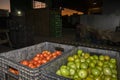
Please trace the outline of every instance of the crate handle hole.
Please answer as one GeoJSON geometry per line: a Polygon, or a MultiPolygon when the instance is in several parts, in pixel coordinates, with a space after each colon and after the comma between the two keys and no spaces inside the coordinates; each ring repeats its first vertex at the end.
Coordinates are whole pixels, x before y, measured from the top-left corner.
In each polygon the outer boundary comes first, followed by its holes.
{"type": "Polygon", "coordinates": [[[18,75],[19,73],[19,71],[18,70],[14,68],[9,66],[8,69],[9,72],[13,74],[18,75]]]}
{"type": "Polygon", "coordinates": [[[59,47],[55,47],[55,50],[59,51],[64,52],[64,48],[59,47]]]}

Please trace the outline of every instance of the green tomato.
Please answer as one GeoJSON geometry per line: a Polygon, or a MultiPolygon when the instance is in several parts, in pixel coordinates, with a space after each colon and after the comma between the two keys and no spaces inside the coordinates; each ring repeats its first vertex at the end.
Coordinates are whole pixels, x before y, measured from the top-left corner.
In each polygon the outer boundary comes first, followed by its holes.
{"type": "Polygon", "coordinates": [[[106,55],[104,56],[105,60],[109,61],[110,60],[110,56],[106,55]]]}
{"type": "Polygon", "coordinates": [[[86,61],[84,57],[81,57],[80,60],[80,62],[85,62],[86,61]]]}
{"type": "Polygon", "coordinates": [[[112,78],[117,78],[117,74],[112,74],[112,78]]]}
{"type": "Polygon", "coordinates": [[[59,70],[57,70],[56,73],[57,75],[61,75],[61,71],[59,70]]]}
{"type": "Polygon", "coordinates": [[[79,58],[78,55],[73,55],[74,60],[75,59],[78,59],[79,58]]]}
{"type": "Polygon", "coordinates": [[[99,60],[104,61],[104,57],[105,56],[101,55],[99,56],[99,60]]]}
{"type": "Polygon", "coordinates": [[[103,67],[104,68],[109,67],[109,65],[108,64],[104,64],[103,67]]]}
{"type": "Polygon", "coordinates": [[[88,77],[84,80],[93,80],[93,78],[89,77],[88,77]]]}
{"type": "Polygon", "coordinates": [[[67,66],[65,65],[63,65],[59,68],[62,69],[67,69],[67,66]]]}
{"type": "Polygon", "coordinates": [[[60,69],[61,75],[67,77],[65,76],[69,76],[69,70],[62,68],[64,69],[60,69]]]}
{"type": "Polygon", "coordinates": [[[78,63],[79,62],[80,63],[81,62],[80,59],[75,59],[75,61],[73,62],[78,63]]]}
{"type": "Polygon", "coordinates": [[[100,74],[100,70],[96,68],[94,68],[91,70],[92,74],[92,75],[97,76],[101,75],[100,74]]]}
{"type": "Polygon", "coordinates": [[[76,67],[75,63],[68,66],[71,68],[76,69],[76,67]]]}
{"type": "Polygon", "coordinates": [[[101,77],[95,77],[94,80],[102,80],[101,77]]]}
{"type": "Polygon", "coordinates": [[[112,73],[115,74],[117,74],[117,70],[116,69],[112,69],[112,73]]]}
{"type": "Polygon", "coordinates": [[[69,66],[73,64],[75,63],[73,62],[69,62],[68,61],[67,66],[69,66]]]}
{"type": "Polygon", "coordinates": [[[94,57],[92,56],[89,57],[91,58],[89,59],[94,60],[94,57]]]}
{"type": "Polygon", "coordinates": [[[104,80],[111,80],[111,76],[106,76],[105,75],[104,80]]]}
{"type": "Polygon", "coordinates": [[[102,61],[98,61],[97,64],[98,66],[102,67],[103,66],[103,62],[102,61]]]}
{"type": "Polygon", "coordinates": [[[63,65],[59,68],[62,69],[67,69],[67,66],[65,65],[63,65]]]}
{"type": "Polygon", "coordinates": [[[77,53],[80,57],[83,51],[79,49],[78,48],[77,53]]]}
{"type": "Polygon", "coordinates": [[[92,78],[93,78],[95,77],[91,74],[87,75],[92,78]]]}
{"type": "Polygon", "coordinates": [[[111,63],[116,64],[117,61],[115,60],[117,59],[111,58],[110,61],[111,63]]]}
{"type": "Polygon", "coordinates": [[[75,69],[72,69],[72,67],[69,71],[71,76],[72,76],[76,73],[75,69]]]}
{"type": "Polygon", "coordinates": [[[86,60],[87,63],[90,63],[91,61],[90,57],[89,59],[88,57],[86,60]]]}
{"type": "Polygon", "coordinates": [[[78,80],[79,78],[80,77],[76,74],[74,74],[73,78],[74,80],[78,80]]]}
{"type": "Polygon", "coordinates": [[[93,63],[94,61],[95,65],[98,61],[96,60],[92,60],[93,63]]]}
{"type": "Polygon", "coordinates": [[[96,66],[97,69],[101,71],[102,71],[102,67],[98,66],[96,66]]]}
{"type": "Polygon", "coordinates": [[[103,75],[101,76],[102,80],[104,80],[105,76],[106,75],[103,75]]]}
{"type": "Polygon", "coordinates": [[[72,61],[76,60],[73,58],[75,57],[69,56],[67,60],[72,62],[72,61]]]}
{"type": "Polygon", "coordinates": [[[86,59],[90,57],[90,54],[89,53],[85,53],[84,56],[85,60],[86,59]]]}
{"type": "Polygon", "coordinates": [[[109,63],[109,61],[104,61],[103,63],[104,65],[108,65],[109,63]]]}
{"type": "Polygon", "coordinates": [[[95,63],[94,62],[90,62],[89,65],[89,67],[94,68],[95,67],[95,63]]]}
{"type": "Polygon", "coordinates": [[[75,63],[77,69],[80,69],[81,64],[82,63],[79,62],[75,63]]]}
{"type": "Polygon", "coordinates": [[[82,62],[81,65],[81,69],[87,69],[88,68],[88,64],[86,62],[82,62]]]}
{"type": "Polygon", "coordinates": [[[109,67],[105,67],[104,69],[103,67],[103,71],[104,75],[109,76],[113,75],[112,74],[112,72],[110,68],[109,67]]]}
{"type": "Polygon", "coordinates": [[[82,69],[78,71],[78,75],[81,79],[85,79],[87,76],[88,75],[87,70],[83,69],[82,69]]]}
{"type": "Polygon", "coordinates": [[[93,55],[94,59],[98,60],[98,56],[97,55],[93,55]]]}
{"type": "Polygon", "coordinates": [[[112,63],[109,63],[109,66],[111,69],[116,68],[116,65],[112,63]]]}
{"type": "Polygon", "coordinates": [[[82,53],[81,56],[84,57],[85,53],[82,53]]]}
{"type": "Polygon", "coordinates": [[[69,70],[70,68],[68,65],[66,69],[69,70]]]}

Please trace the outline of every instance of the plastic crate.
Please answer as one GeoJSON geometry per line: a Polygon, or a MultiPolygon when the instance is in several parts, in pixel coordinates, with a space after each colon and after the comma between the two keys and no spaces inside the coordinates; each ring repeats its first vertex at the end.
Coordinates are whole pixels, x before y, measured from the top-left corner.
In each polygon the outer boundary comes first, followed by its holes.
{"type": "Polygon", "coordinates": [[[0,80],[5,80],[5,76],[6,77],[4,72],[0,71],[0,80]]]}
{"type": "Polygon", "coordinates": [[[106,54],[113,58],[115,58],[117,61],[117,66],[118,76],[118,80],[120,80],[120,66],[119,68],[120,64],[120,56],[119,52],[115,51],[105,50],[92,48],[84,47],[80,46],[76,48],[67,54],[61,56],[61,58],[60,58],[55,61],[53,61],[45,66],[42,71],[43,71],[41,76],[43,76],[40,78],[44,78],[40,80],[45,80],[43,79],[48,80],[71,80],[69,79],[55,74],[56,72],[60,67],[61,66],[66,64],[67,62],[67,57],[72,55],[76,53],[78,49],[80,49],[84,51],[84,52],[88,52],[92,55],[97,54],[98,55],[102,55],[100,54],[105,55],[106,55],[106,54]]]}
{"type": "MultiPolygon", "coordinates": [[[[22,65],[19,63],[21,60],[28,59],[28,60],[32,58],[38,53],[42,52],[44,50],[48,50],[52,52],[59,49],[63,51],[61,57],[64,53],[65,55],[68,51],[69,52],[75,48],[74,46],[61,44],[49,42],[42,42],[44,43],[37,44],[29,47],[25,47],[25,48],[15,50],[3,53],[1,53],[0,58],[0,71],[2,71],[2,72],[7,74],[19,80],[40,80],[41,74],[41,68],[45,66],[48,63],[52,61],[54,60],[52,60],[50,61],[45,64],[44,64],[37,68],[33,69],[27,67],[22,65]],[[9,67],[11,67],[17,69],[19,71],[19,75],[17,75],[13,74],[8,71],[9,67]]],[[[56,57],[58,58],[61,56],[56,57]]]]}

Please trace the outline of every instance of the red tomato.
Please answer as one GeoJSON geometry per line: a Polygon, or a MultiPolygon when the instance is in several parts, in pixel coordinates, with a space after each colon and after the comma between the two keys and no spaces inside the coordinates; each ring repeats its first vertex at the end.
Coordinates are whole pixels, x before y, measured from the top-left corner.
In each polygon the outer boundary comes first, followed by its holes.
{"type": "Polygon", "coordinates": [[[49,52],[48,50],[47,54],[51,54],[50,50],[49,52]]]}
{"type": "Polygon", "coordinates": [[[38,64],[38,61],[34,61],[33,64],[36,65],[38,64]]]}
{"type": "Polygon", "coordinates": [[[48,61],[52,58],[49,56],[45,58],[47,59],[46,60],[48,61]]]}
{"type": "Polygon", "coordinates": [[[53,52],[55,53],[52,53],[52,56],[57,56],[57,53],[53,52]]]}
{"type": "Polygon", "coordinates": [[[24,60],[20,62],[22,65],[28,66],[29,62],[26,60],[24,60]]]}
{"type": "Polygon", "coordinates": [[[36,53],[36,57],[40,57],[41,54],[39,52],[37,55],[36,53]]]}
{"type": "Polygon", "coordinates": [[[55,54],[52,58],[53,59],[57,57],[55,54]]]}
{"type": "Polygon", "coordinates": [[[42,63],[43,64],[47,63],[47,60],[44,60],[43,58],[42,63]]]}
{"type": "Polygon", "coordinates": [[[18,75],[19,74],[18,70],[17,70],[13,68],[9,68],[9,71],[14,74],[18,75]]]}
{"type": "Polygon", "coordinates": [[[29,64],[33,64],[34,62],[34,60],[30,60],[29,63],[29,64]]]}
{"type": "Polygon", "coordinates": [[[42,60],[38,60],[38,64],[42,64],[42,60]]]}
{"type": "Polygon", "coordinates": [[[61,55],[61,51],[56,51],[54,52],[58,55],[61,55]]]}
{"type": "Polygon", "coordinates": [[[33,59],[34,61],[38,61],[39,59],[39,57],[34,57],[33,59]]]}
{"type": "Polygon", "coordinates": [[[40,58],[43,58],[44,57],[43,54],[40,54],[40,58]]]}
{"type": "Polygon", "coordinates": [[[49,55],[47,53],[43,53],[43,56],[46,57],[49,55]]]}
{"type": "Polygon", "coordinates": [[[49,56],[51,59],[53,55],[51,54],[49,56]]]}
{"type": "Polygon", "coordinates": [[[42,64],[37,64],[36,67],[38,67],[42,64]]]}
{"type": "Polygon", "coordinates": [[[9,70],[11,73],[15,74],[15,70],[11,68],[9,70]]]}
{"type": "Polygon", "coordinates": [[[54,52],[52,55],[54,59],[55,58],[59,55],[58,54],[54,52]]]}
{"type": "Polygon", "coordinates": [[[36,68],[36,66],[32,64],[29,64],[28,67],[32,68],[36,68]]]}
{"type": "Polygon", "coordinates": [[[17,75],[20,73],[16,70],[15,73],[17,75]]]}

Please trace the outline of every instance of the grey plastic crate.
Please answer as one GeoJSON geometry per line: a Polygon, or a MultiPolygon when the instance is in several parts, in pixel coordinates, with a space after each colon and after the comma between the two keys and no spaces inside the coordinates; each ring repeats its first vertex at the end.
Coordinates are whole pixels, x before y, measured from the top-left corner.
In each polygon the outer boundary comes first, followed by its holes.
{"type": "Polygon", "coordinates": [[[5,72],[4,74],[1,70],[0,73],[0,80],[3,80],[5,77],[5,72]]]}
{"type": "Polygon", "coordinates": [[[67,54],[61,56],[61,58],[60,58],[55,61],[53,61],[45,66],[42,70],[43,71],[41,77],[42,75],[41,80],[45,80],[43,79],[48,80],[71,80],[69,79],[55,74],[56,72],[60,67],[61,66],[66,64],[67,62],[67,57],[72,55],[76,53],[78,49],[80,49],[84,51],[84,52],[88,52],[92,55],[97,54],[98,55],[102,55],[100,54],[105,55],[106,55],[106,54],[113,58],[115,58],[117,61],[117,66],[118,76],[118,80],[120,80],[120,66],[119,68],[120,64],[120,56],[119,52],[107,50],[98,49],[86,47],[84,47],[80,46],[76,48],[67,54]]]}
{"type": "MultiPolygon", "coordinates": [[[[20,61],[26,59],[30,59],[36,55],[38,53],[42,52],[44,50],[48,50],[52,52],[59,49],[63,51],[61,57],[64,53],[65,55],[68,51],[69,52],[75,48],[74,46],[61,44],[49,42],[45,42],[38,44],[28,47],[27,47],[20,49],[15,50],[3,53],[1,53],[0,58],[1,63],[0,64],[0,70],[1,70],[5,73],[10,75],[16,78],[16,79],[23,80],[39,80],[41,76],[40,77],[41,73],[41,68],[43,67],[50,62],[54,60],[52,60],[50,61],[45,64],[42,65],[38,68],[32,69],[22,65],[19,63],[20,61]],[[19,71],[19,75],[18,76],[13,74],[8,71],[9,66],[10,67],[17,69],[19,71]]],[[[56,57],[58,58],[61,56],[56,57]]]]}

